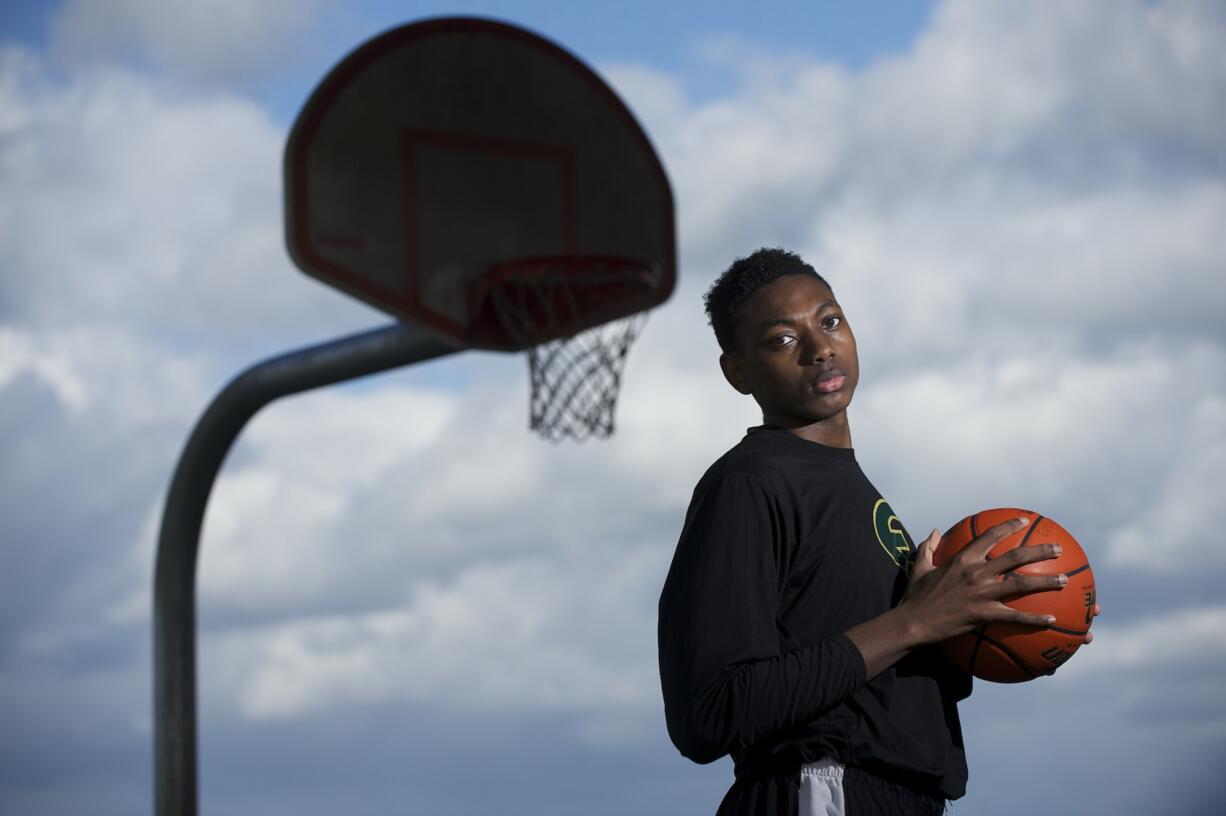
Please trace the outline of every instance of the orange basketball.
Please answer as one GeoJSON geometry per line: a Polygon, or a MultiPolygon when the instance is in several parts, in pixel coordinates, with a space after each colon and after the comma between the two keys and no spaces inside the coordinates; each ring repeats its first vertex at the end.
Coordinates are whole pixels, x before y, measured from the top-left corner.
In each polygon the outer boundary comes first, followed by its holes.
{"type": "Polygon", "coordinates": [[[1085,553],[1073,536],[1057,523],[1032,511],[1013,508],[999,508],[982,511],[961,520],[945,533],[934,554],[934,565],[941,566],[977,537],[996,524],[1018,517],[1029,517],[1030,524],[998,542],[989,553],[989,558],[998,557],[1016,547],[1056,542],[1063,549],[1059,557],[1020,566],[1015,572],[1030,575],[1066,574],[1069,583],[1061,589],[1004,599],[1007,605],[1027,612],[1056,616],[1055,624],[1046,629],[1012,623],[996,622],[981,625],[971,632],[950,639],[940,644],[943,651],[956,665],[981,679],[1002,683],[1022,682],[1053,673],[1077,651],[1090,627],[1096,595],[1093,575],[1085,553]]]}

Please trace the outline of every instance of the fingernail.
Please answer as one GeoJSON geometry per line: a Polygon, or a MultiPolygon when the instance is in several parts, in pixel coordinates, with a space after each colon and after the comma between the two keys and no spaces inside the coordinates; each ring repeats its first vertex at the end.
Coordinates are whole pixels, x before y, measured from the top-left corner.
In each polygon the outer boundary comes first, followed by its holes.
{"type": "Polygon", "coordinates": [[[1045,616],[1045,620],[1048,625],[1053,625],[1056,621],[1056,617],[1051,615],[1045,616]]]}
{"type": "Polygon", "coordinates": [[[1027,517],[1018,517],[1018,521],[1024,526],[1030,523],[1030,519],[1027,517]]]}
{"type": "Polygon", "coordinates": [[[1056,555],[1060,555],[1062,552],[1062,546],[1058,544],[1053,544],[1053,551],[1056,555]]]}
{"type": "Polygon", "coordinates": [[[1068,579],[1067,575],[1062,574],[1057,577],[1057,582],[1061,585],[1065,585],[1068,583],[1068,579]]]}

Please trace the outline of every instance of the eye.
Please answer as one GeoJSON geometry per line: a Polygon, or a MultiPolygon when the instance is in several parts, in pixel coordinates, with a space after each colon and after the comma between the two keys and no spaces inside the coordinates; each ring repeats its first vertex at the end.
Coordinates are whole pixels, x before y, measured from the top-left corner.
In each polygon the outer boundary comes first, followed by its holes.
{"type": "Polygon", "coordinates": [[[837,329],[844,321],[841,315],[828,315],[822,322],[823,328],[830,330],[837,329]]]}
{"type": "Polygon", "coordinates": [[[782,334],[773,337],[768,340],[768,345],[775,347],[785,347],[795,342],[795,339],[792,335],[782,334]]]}

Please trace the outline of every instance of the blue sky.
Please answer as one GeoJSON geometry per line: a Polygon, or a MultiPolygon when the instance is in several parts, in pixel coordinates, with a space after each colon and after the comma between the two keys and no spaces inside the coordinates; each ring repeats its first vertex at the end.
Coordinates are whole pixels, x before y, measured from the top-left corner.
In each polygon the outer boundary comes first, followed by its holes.
{"type": "Polygon", "coordinates": [[[1212,532],[1226,482],[1226,105],[1226,13],[1216,0],[1049,2],[661,4],[489,3],[462,7],[393,3],[71,0],[0,8],[0,675],[0,812],[136,813],[151,807],[150,578],[160,505],[178,452],[205,404],[237,370],[272,354],[388,321],[295,271],[282,248],[280,156],[295,110],[329,67],[360,42],[399,22],[445,13],[486,14],[529,27],[569,48],[601,73],[636,112],[668,168],[678,206],[680,283],[672,300],[653,314],[628,363],[614,440],[577,446],[544,445],[527,433],[526,363],[516,355],[466,354],[274,404],[253,421],[228,459],[209,506],[199,568],[201,796],[205,812],[316,813],[712,813],[732,777],[727,760],[699,768],[678,756],[664,733],[655,666],[655,603],[694,480],[759,417],[721,380],[700,294],[729,260],[764,244],[797,249],[831,280],[860,339],[862,380],[850,413],[858,459],[914,534],[990,506],[1028,506],[1061,521],[1091,554],[1104,610],[1094,642],[1051,678],[1013,687],[982,683],[962,709],[972,775],[962,814],[1220,812],[1226,803],[1226,604],[1218,579],[1226,559],[1212,532]]]}
{"type": "MultiPolygon", "coordinates": [[[[729,73],[701,64],[701,46],[708,41],[734,37],[773,49],[821,55],[823,59],[858,68],[888,52],[904,50],[925,23],[933,3],[902,0],[892,3],[876,1],[853,4],[790,2],[745,4],[655,3],[639,0],[605,4],[548,2],[398,3],[379,0],[361,3],[319,2],[304,4],[311,13],[281,14],[281,32],[270,24],[268,57],[256,61],[257,68],[240,77],[228,76],[228,86],[259,99],[279,119],[291,120],[313,85],[340,56],[373,34],[415,19],[435,16],[468,15],[501,19],[547,34],[590,63],[643,62],[683,77],[688,92],[703,97],[715,94],[730,81],[729,73]],[[293,47],[283,51],[287,39],[293,47]]],[[[4,30],[13,39],[44,50],[55,41],[55,15],[59,2],[16,2],[0,12],[4,30]]],[[[168,65],[151,64],[147,49],[114,47],[107,55],[119,61],[164,71],[168,65]]]]}

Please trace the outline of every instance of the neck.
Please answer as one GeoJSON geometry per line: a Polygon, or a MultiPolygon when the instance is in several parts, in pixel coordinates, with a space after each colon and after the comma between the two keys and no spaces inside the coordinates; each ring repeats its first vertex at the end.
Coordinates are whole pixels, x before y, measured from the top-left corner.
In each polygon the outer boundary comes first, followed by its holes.
{"type": "Polygon", "coordinates": [[[764,421],[782,428],[803,439],[832,447],[852,449],[852,441],[846,411],[826,419],[804,424],[794,419],[764,417],[764,421]]]}

